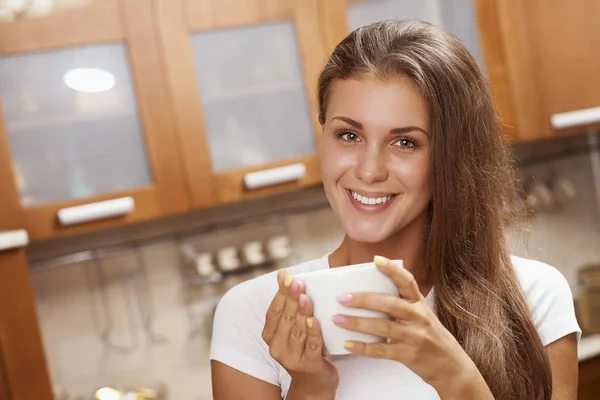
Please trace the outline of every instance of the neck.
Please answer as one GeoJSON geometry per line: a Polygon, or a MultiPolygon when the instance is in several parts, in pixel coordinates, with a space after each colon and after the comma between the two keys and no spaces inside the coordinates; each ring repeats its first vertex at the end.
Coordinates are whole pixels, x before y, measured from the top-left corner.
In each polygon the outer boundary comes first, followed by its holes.
{"type": "Polygon", "coordinates": [[[422,292],[427,293],[431,287],[425,275],[424,266],[425,244],[425,233],[427,225],[427,216],[424,212],[422,215],[405,227],[382,242],[374,243],[366,243],[356,241],[346,235],[340,247],[333,252],[329,258],[330,267],[333,268],[348,265],[372,262],[375,255],[383,256],[393,260],[403,260],[403,266],[413,274],[422,292]]]}

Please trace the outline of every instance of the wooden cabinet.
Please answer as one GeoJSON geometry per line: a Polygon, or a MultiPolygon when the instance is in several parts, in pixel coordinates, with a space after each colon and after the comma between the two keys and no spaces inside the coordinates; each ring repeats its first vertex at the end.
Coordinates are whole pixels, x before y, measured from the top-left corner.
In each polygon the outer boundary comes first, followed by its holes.
{"type": "MultiPolygon", "coordinates": [[[[10,180],[11,164],[7,157],[0,156],[0,180],[2,184],[0,192],[0,400],[26,400],[31,399],[52,400],[51,389],[32,290],[25,251],[23,247],[27,242],[27,236],[23,228],[27,217],[20,203],[18,189],[10,180]],[[18,231],[19,235],[9,235],[14,231],[18,231]]],[[[0,143],[5,138],[0,137],[0,143]]],[[[7,146],[0,144],[0,148],[7,146]]]]}
{"type": "MultiPolygon", "coordinates": [[[[560,1],[440,0],[160,0],[149,1],[97,0],[82,8],[58,13],[45,18],[0,24],[0,157],[9,157],[11,172],[0,185],[10,181],[17,186],[26,227],[33,241],[160,217],[194,208],[213,206],[305,187],[320,183],[319,152],[321,128],[317,120],[316,93],[318,74],[330,51],[351,30],[374,21],[401,17],[427,20],[447,27],[463,41],[489,76],[497,106],[511,137],[516,141],[546,138],[562,132],[550,123],[557,114],[586,109],[574,118],[589,123],[600,108],[600,82],[595,76],[600,67],[600,29],[591,18],[600,13],[600,3],[593,0],[560,1]],[[578,21],[576,30],[567,21],[578,21]]],[[[573,114],[554,119],[556,126],[566,126],[573,114]]]]}
{"type": "Polygon", "coordinates": [[[600,2],[593,0],[577,0],[566,2],[558,0],[478,0],[478,7],[482,43],[488,71],[492,81],[495,96],[507,124],[514,127],[514,137],[518,140],[529,140],[547,138],[566,132],[578,132],[600,127],[600,81],[597,76],[600,69],[600,26],[597,22],[600,11],[600,2]]]}
{"type": "Polygon", "coordinates": [[[4,174],[0,186],[15,184],[19,194],[19,203],[25,214],[24,226],[33,240],[37,240],[125,223],[150,219],[188,209],[184,176],[179,164],[180,160],[173,119],[168,104],[168,90],[161,66],[162,61],[152,10],[144,1],[102,0],[81,8],[54,14],[45,18],[25,20],[0,25],[0,158],[9,159],[10,174],[4,174]],[[93,203],[87,208],[72,208],[93,203]],[[117,199],[110,203],[97,203],[117,199]]]}
{"type": "Polygon", "coordinates": [[[351,30],[371,22],[392,18],[417,18],[445,26],[459,37],[483,67],[490,80],[496,104],[509,136],[516,141],[527,141],[552,137],[566,132],[580,132],[593,127],[600,128],[600,81],[596,78],[600,67],[600,26],[595,22],[600,12],[600,3],[595,0],[576,0],[571,2],[538,0],[524,1],[512,0],[333,0],[321,2],[324,28],[328,34],[329,50],[351,30]]]}
{"type": "Polygon", "coordinates": [[[600,395],[600,356],[584,361],[579,364],[579,373],[578,400],[596,400],[600,395]]]}
{"type": "Polygon", "coordinates": [[[326,49],[320,33],[318,0],[155,0],[166,71],[169,77],[170,93],[175,112],[193,204],[198,207],[227,203],[320,183],[318,153],[320,130],[316,108],[316,90],[318,75],[326,59],[326,49]]]}
{"type": "Polygon", "coordinates": [[[22,248],[5,252],[0,252],[0,400],[16,400],[35,399],[52,400],[50,379],[48,373],[46,363],[29,276],[25,252],[22,248]]]}

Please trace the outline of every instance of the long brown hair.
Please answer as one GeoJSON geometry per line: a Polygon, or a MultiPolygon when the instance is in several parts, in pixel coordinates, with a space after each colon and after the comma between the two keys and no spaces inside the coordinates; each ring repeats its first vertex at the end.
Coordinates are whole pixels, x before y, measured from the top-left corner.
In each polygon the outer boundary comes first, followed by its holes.
{"type": "Polygon", "coordinates": [[[335,49],[320,75],[318,91],[320,123],[325,124],[328,95],[334,81],[369,75],[384,80],[402,76],[410,78],[420,90],[428,105],[431,122],[431,179],[433,192],[429,210],[429,221],[426,238],[426,274],[435,287],[435,310],[439,319],[458,341],[479,369],[496,399],[551,399],[552,380],[548,356],[533,322],[529,307],[509,257],[505,237],[509,206],[515,193],[515,175],[511,156],[501,133],[501,125],[494,108],[488,84],[470,53],[454,35],[429,23],[417,21],[385,21],[359,28],[346,37],[335,49]]]}

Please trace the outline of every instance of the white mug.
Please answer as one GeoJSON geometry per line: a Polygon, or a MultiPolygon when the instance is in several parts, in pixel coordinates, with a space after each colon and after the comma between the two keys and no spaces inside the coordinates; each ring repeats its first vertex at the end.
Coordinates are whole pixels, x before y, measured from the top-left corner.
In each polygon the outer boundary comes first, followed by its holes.
{"type": "MultiPolygon", "coordinates": [[[[382,338],[367,334],[348,330],[333,324],[332,317],[337,314],[353,316],[376,318],[389,318],[386,314],[369,310],[346,307],[338,302],[337,296],[345,293],[372,292],[399,296],[398,288],[389,278],[379,271],[373,262],[369,263],[333,268],[295,275],[294,277],[304,283],[306,294],[312,300],[314,307],[314,317],[319,323],[327,352],[333,356],[351,353],[343,347],[344,341],[350,340],[368,343],[385,342],[387,338],[382,338]]],[[[394,260],[397,265],[402,266],[402,260],[394,260]]]]}

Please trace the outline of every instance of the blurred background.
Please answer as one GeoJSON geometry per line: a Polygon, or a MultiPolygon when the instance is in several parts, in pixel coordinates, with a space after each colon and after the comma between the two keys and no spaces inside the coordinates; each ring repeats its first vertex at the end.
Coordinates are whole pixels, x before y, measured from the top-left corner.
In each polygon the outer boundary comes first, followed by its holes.
{"type": "Polygon", "coordinates": [[[600,399],[600,160],[598,149],[600,126],[600,3],[596,0],[362,0],[0,0],[0,400],[212,399],[208,355],[213,310],[223,292],[240,282],[281,267],[318,257],[338,245],[344,234],[329,208],[320,183],[319,162],[320,130],[316,110],[316,85],[319,72],[332,48],[351,30],[371,22],[395,18],[417,18],[445,26],[465,43],[490,80],[496,104],[517,159],[527,213],[509,235],[513,254],[541,260],[558,268],[570,283],[584,335],[580,345],[579,399],[600,399]]]}

